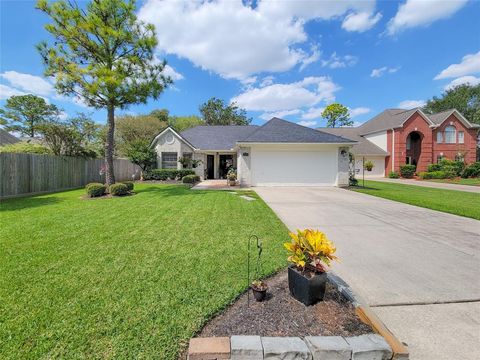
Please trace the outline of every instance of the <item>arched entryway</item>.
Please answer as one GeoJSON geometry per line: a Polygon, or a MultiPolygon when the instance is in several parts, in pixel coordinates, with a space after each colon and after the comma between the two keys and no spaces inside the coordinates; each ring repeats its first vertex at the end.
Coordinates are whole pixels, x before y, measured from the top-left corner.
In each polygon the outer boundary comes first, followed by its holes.
{"type": "Polygon", "coordinates": [[[407,137],[406,142],[406,156],[405,163],[415,165],[417,166],[420,160],[422,140],[423,136],[420,132],[416,131],[412,131],[407,137]]]}

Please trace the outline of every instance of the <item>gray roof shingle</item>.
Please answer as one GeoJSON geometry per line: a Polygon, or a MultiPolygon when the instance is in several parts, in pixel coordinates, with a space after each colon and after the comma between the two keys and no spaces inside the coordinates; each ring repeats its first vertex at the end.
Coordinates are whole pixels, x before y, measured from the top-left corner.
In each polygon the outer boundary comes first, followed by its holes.
{"type": "Polygon", "coordinates": [[[360,131],[359,134],[362,135],[372,133],[372,132],[388,130],[393,128],[400,127],[417,109],[406,110],[402,109],[387,109],[382,112],[363,124],[359,127],[360,131]]]}
{"type": "Polygon", "coordinates": [[[204,150],[229,150],[234,148],[238,140],[246,137],[259,127],[255,125],[244,125],[246,126],[236,125],[219,126],[209,125],[203,125],[188,129],[180,133],[181,136],[197,149],[204,150]]]}
{"type": "Polygon", "coordinates": [[[354,141],[343,137],[309,128],[278,118],[273,118],[266,123],[247,136],[238,140],[239,142],[260,143],[353,143],[354,141]]]}
{"type": "Polygon", "coordinates": [[[359,135],[360,129],[359,127],[342,127],[340,128],[318,128],[317,130],[330,133],[335,135],[344,137],[354,140],[356,140],[358,143],[352,146],[352,151],[354,155],[363,155],[386,156],[390,154],[365,138],[359,135]]]}

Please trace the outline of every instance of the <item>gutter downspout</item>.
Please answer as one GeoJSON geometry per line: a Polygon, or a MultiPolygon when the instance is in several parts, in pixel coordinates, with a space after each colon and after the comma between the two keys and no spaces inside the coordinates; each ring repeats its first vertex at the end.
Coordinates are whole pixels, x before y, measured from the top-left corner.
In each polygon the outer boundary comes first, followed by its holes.
{"type": "Polygon", "coordinates": [[[392,130],[392,172],[396,170],[394,168],[395,154],[394,150],[395,142],[395,133],[394,128],[390,129],[392,130]]]}

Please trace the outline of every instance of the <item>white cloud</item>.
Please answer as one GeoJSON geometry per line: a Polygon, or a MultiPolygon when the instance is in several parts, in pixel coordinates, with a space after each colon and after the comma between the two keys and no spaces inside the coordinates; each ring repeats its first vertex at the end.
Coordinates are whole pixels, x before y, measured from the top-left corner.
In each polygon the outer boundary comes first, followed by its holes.
{"type": "Polygon", "coordinates": [[[297,122],[297,124],[303,126],[308,127],[312,127],[317,125],[317,121],[306,121],[305,120],[297,122]]]}
{"type": "Polygon", "coordinates": [[[450,17],[467,3],[469,0],[407,0],[406,2],[400,5],[396,14],[389,22],[387,28],[387,34],[393,35],[409,28],[428,25],[438,20],[450,17]]]}
{"type": "Polygon", "coordinates": [[[305,21],[316,19],[327,20],[341,16],[351,10],[358,12],[372,12],[375,6],[375,0],[366,0],[362,1],[354,0],[330,1],[321,1],[298,0],[294,1],[261,1],[258,6],[259,12],[273,19],[277,18],[284,19],[291,19],[289,18],[301,19],[305,21]]]}
{"type": "Polygon", "coordinates": [[[425,101],[423,100],[404,100],[398,104],[398,107],[402,109],[411,109],[415,108],[422,107],[425,105],[425,101]]]}
{"type": "Polygon", "coordinates": [[[257,7],[253,7],[249,2],[244,3],[240,0],[228,1],[192,1],[186,0],[174,1],[146,0],[139,11],[139,18],[156,26],[159,50],[168,54],[173,54],[189,60],[195,65],[203,69],[215,72],[225,78],[243,79],[262,72],[284,72],[298,65],[304,67],[319,59],[319,51],[314,49],[307,52],[299,47],[309,39],[304,29],[306,22],[314,19],[329,20],[338,18],[351,11],[355,13],[374,12],[375,0],[359,1],[355,0],[333,1],[260,1],[257,7]]]}
{"type": "Polygon", "coordinates": [[[370,77],[374,77],[378,78],[383,76],[384,74],[389,73],[395,73],[401,68],[399,67],[391,67],[383,66],[385,67],[377,68],[373,69],[370,75],[370,77]]]}
{"type": "Polygon", "coordinates": [[[300,71],[312,63],[313,63],[319,60],[321,55],[321,54],[318,48],[318,45],[312,45],[311,50],[311,55],[304,58],[301,62],[300,71]]]}
{"type": "Polygon", "coordinates": [[[471,76],[464,76],[456,79],[455,79],[448,84],[444,87],[444,90],[448,90],[460,85],[467,84],[471,86],[475,86],[479,84],[480,84],[480,79],[479,77],[471,76]]]}
{"type": "Polygon", "coordinates": [[[269,75],[271,76],[266,76],[262,79],[260,83],[260,87],[268,86],[269,85],[273,84],[274,78],[274,76],[269,75]]]}
{"type": "Polygon", "coordinates": [[[372,28],[382,17],[382,13],[376,13],[376,14],[369,12],[361,12],[357,13],[351,13],[345,17],[342,24],[342,28],[347,31],[354,32],[364,32],[372,28]]]}
{"type": "Polygon", "coordinates": [[[0,100],[4,100],[9,98],[12,96],[16,96],[25,95],[27,94],[23,92],[9,86],[2,84],[0,84],[0,100]]]}
{"type": "Polygon", "coordinates": [[[18,72],[14,71],[7,71],[0,74],[0,77],[6,80],[11,86],[15,88],[23,91],[27,93],[30,93],[41,96],[50,96],[54,91],[53,85],[42,77],[32,75],[18,72]]]}
{"type": "Polygon", "coordinates": [[[349,109],[350,114],[351,118],[353,118],[357,116],[369,113],[372,110],[366,107],[356,107],[358,108],[349,109]]]}
{"type": "Polygon", "coordinates": [[[461,77],[462,76],[469,75],[480,72],[480,51],[474,54],[469,54],[464,56],[459,64],[452,64],[435,76],[434,80],[449,78],[461,77]]]}
{"type": "Polygon", "coordinates": [[[319,118],[323,117],[322,116],[322,114],[325,108],[323,107],[320,108],[312,107],[302,114],[301,118],[305,120],[309,120],[319,118]]]}
{"type": "Polygon", "coordinates": [[[176,71],[175,70],[174,68],[167,64],[164,69],[163,73],[166,75],[171,77],[172,79],[172,80],[176,81],[184,79],[184,76],[176,71]]]}
{"type": "Polygon", "coordinates": [[[324,67],[328,67],[332,69],[349,67],[353,66],[357,63],[358,59],[357,57],[351,55],[339,56],[338,56],[335,51],[330,57],[330,58],[326,60],[322,60],[322,66],[324,67]]]}
{"type": "Polygon", "coordinates": [[[297,109],[303,107],[310,107],[315,105],[321,101],[332,102],[335,98],[334,93],[341,88],[328,77],[307,77],[302,80],[297,82],[285,84],[273,84],[258,88],[252,88],[231,99],[241,107],[253,111],[261,111],[270,112],[297,109]]]}
{"type": "Polygon", "coordinates": [[[289,110],[274,112],[270,112],[264,113],[258,117],[264,120],[269,120],[274,117],[281,118],[283,118],[290,115],[295,115],[300,113],[302,111],[298,109],[291,109],[293,110],[289,110]]]}

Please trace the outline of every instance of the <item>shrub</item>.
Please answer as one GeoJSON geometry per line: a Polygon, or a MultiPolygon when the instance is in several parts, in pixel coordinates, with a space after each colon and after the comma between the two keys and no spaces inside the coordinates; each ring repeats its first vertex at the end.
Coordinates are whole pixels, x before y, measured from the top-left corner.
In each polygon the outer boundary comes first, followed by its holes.
{"type": "Polygon", "coordinates": [[[34,143],[26,142],[18,142],[18,143],[0,146],[0,153],[21,153],[44,154],[52,154],[52,151],[48,148],[42,145],[34,143]]]}
{"type": "Polygon", "coordinates": [[[438,166],[439,164],[441,168],[440,170],[448,171],[452,171],[453,170],[455,172],[456,176],[460,176],[462,173],[465,167],[465,163],[462,161],[455,161],[447,159],[443,159],[439,162],[438,166]]]}
{"type": "Polygon", "coordinates": [[[439,164],[429,164],[427,168],[427,172],[439,171],[442,170],[442,166],[439,164]]]}
{"type": "Polygon", "coordinates": [[[174,180],[181,180],[184,176],[189,175],[195,175],[194,170],[190,169],[179,169],[181,170],[173,169],[155,169],[146,172],[144,176],[144,180],[160,180],[164,181],[169,179],[174,180]]]}
{"type": "Polygon", "coordinates": [[[127,185],[123,183],[117,183],[110,185],[110,186],[109,190],[111,195],[116,196],[121,196],[126,195],[129,193],[127,185]]]}
{"type": "Polygon", "coordinates": [[[355,177],[354,175],[350,175],[349,180],[349,186],[356,186],[358,185],[358,181],[355,177]]]}
{"type": "Polygon", "coordinates": [[[466,167],[462,173],[461,175],[463,178],[467,178],[480,177],[480,161],[473,163],[466,167]]]}
{"type": "Polygon", "coordinates": [[[187,175],[183,177],[182,180],[183,183],[187,183],[192,184],[197,182],[200,181],[200,177],[197,175],[187,175]]]}
{"type": "Polygon", "coordinates": [[[445,174],[445,178],[454,178],[458,176],[458,169],[457,167],[453,165],[448,165],[450,166],[444,166],[441,171],[443,171],[445,174]]]}
{"type": "Polygon", "coordinates": [[[129,192],[133,191],[134,189],[134,182],[132,181],[122,181],[124,182],[120,182],[126,185],[129,192]]]}
{"type": "Polygon", "coordinates": [[[400,176],[398,172],[396,171],[390,171],[388,175],[388,177],[394,179],[398,179],[400,176]]]}
{"type": "Polygon", "coordinates": [[[416,166],[414,165],[404,165],[400,166],[400,173],[403,178],[412,178],[416,170],[416,166]]]}
{"type": "Polygon", "coordinates": [[[104,195],[106,191],[106,187],[104,184],[98,183],[88,183],[85,188],[87,195],[90,197],[97,197],[102,196],[104,195]]]}

